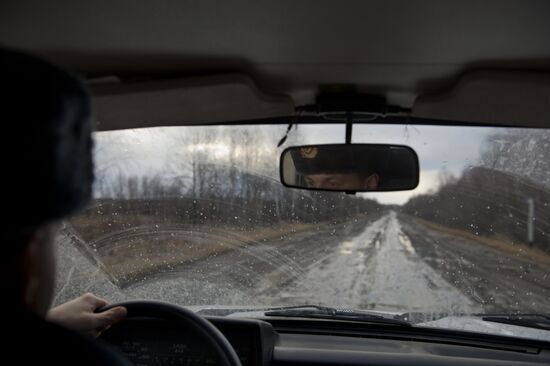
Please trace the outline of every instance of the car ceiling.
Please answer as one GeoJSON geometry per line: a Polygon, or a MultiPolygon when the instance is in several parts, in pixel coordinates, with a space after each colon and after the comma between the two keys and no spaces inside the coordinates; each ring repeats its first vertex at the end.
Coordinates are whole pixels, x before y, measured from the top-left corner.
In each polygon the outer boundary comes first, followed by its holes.
{"type": "Polygon", "coordinates": [[[244,72],[253,77],[263,90],[293,94],[299,100],[300,92],[310,90],[321,84],[353,84],[372,92],[411,95],[440,88],[451,82],[465,69],[481,67],[547,70],[550,66],[550,2],[545,0],[431,1],[427,0],[385,1],[315,0],[243,1],[184,1],[180,0],[148,1],[44,1],[4,0],[0,6],[0,44],[21,48],[43,55],[56,62],[91,77],[114,75],[121,77],[159,77],[234,71],[244,72]]]}
{"type": "Polygon", "coordinates": [[[546,110],[550,96],[550,0],[473,0],[451,1],[427,0],[361,0],[196,1],[174,0],[153,1],[103,0],[74,1],[4,0],[0,3],[0,45],[22,49],[45,57],[88,78],[93,86],[98,129],[130,128],[142,126],[217,123],[238,120],[252,120],[287,115],[298,105],[313,103],[321,87],[353,84],[357,91],[385,96],[389,103],[412,109],[411,116],[426,119],[467,121],[476,123],[534,127],[550,127],[550,110],[546,110]],[[173,80],[169,89],[158,88],[163,79],[173,80]],[[123,81],[111,89],[106,81],[123,81]],[[236,75],[239,82],[227,83],[236,75]],[[490,71],[487,78],[479,70],[490,71]]]}

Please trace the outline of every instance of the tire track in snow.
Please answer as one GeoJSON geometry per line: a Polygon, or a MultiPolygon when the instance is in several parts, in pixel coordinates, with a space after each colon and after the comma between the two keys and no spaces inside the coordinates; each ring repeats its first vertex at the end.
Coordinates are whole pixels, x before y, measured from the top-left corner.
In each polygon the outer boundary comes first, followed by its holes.
{"type": "Polygon", "coordinates": [[[338,245],[331,254],[309,266],[304,276],[295,280],[288,288],[280,291],[279,300],[290,304],[311,303],[350,308],[404,311],[441,312],[469,312],[479,310],[477,306],[466,296],[445,280],[423,261],[416,253],[409,238],[402,232],[396,213],[392,212],[368,226],[361,234],[338,245]]]}
{"type": "Polygon", "coordinates": [[[180,266],[169,272],[158,273],[128,286],[125,291],[129,298],[143,298],[156,299],[184,305],[214,304],[260,306],[279,304],[280,293],[290,286],[296,278],[300,278],[306,275],[311,263],[318,262],[332,252],[337,242],[356,236],[362,229],[362,223],[356,219],[317,230],[293,234],[288,237],[243,247],[237,247],[229,251],[180,266]]]}
{"type": "MultiPolygon", "coordinates": [[[[425,261],[448,281],[482,307],[482,312],[495,313],[546,313],[549,307],[550,284],[548,280],[549,266],[545,264],[533,261],[520,255],[502,251],[471,239],[455,235],[443,230],[437,230],[428,226],[405,215],[398,215],[403,221],[403,231],[412,239],[416,251],[425,261]]],[[[518,253],[522,250],[519,246],[518,253]]]]}

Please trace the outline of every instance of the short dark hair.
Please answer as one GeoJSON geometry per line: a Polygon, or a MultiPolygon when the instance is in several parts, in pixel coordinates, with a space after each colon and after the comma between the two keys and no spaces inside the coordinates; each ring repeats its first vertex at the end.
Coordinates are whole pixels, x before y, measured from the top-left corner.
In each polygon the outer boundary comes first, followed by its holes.
{"type": "Polygon", "coordinates": [[[0,49],[0,114],[2,134],[4,138],[2,145],[2,164],[4,185],[2,207],[7,215],[7,226],[3,229],[15,234],[57,219],[61,219],[83,207],[90,199],[93,179],[91,106],[89,94],[83,83],[75,76],[45,61],[18,51],[0,49]]]}

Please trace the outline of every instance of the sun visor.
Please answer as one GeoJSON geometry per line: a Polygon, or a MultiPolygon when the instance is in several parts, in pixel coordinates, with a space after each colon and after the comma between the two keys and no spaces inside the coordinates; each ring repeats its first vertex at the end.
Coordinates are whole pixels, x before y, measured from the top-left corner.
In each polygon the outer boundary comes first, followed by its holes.
{"type": "Polygon", "coordinates": [[[97,122],[97,130],[108,130],[160,126],[169,126],[203,124],[212,124],[224,122],[242,121],[294,115],[294,105],[290,97],[263,94],[248,77],[241,75],[225,75],[215,76],[127,83],[97,83],[91,85],[93,96],[95,118],[97,122]]]}
{"type": "Polygon", "coordinates": [[[420,118],[466,122],[495,125],[529,127],[550,127],[550,73],[534,72],[498,71],[476,71],[465,74],[451,90],[440,94],[419,96],[413,105],[412,116],[420,118]]]}

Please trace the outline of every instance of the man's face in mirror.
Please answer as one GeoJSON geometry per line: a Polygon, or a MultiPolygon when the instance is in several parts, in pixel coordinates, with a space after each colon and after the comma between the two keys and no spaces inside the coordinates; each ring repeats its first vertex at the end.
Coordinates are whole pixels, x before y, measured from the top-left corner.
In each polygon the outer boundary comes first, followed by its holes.
{"type": "Polygon", "coordinates": [[[375,190],[378,188],[379,178],[377,174],[339,173],[324,173],[322,174],[311,174],[304,176],[305,183],[308,188],[343,190],[375,190]]]}

